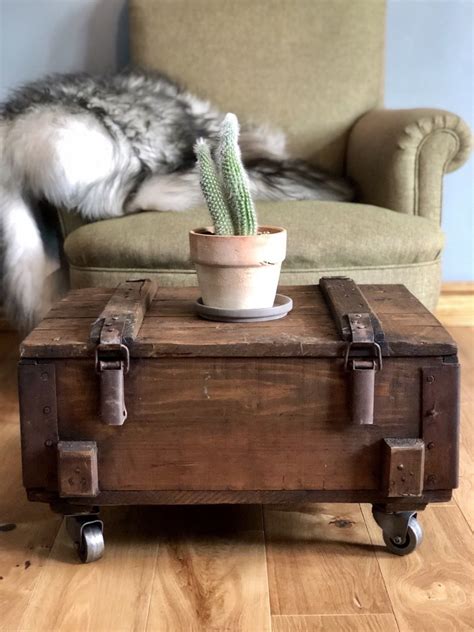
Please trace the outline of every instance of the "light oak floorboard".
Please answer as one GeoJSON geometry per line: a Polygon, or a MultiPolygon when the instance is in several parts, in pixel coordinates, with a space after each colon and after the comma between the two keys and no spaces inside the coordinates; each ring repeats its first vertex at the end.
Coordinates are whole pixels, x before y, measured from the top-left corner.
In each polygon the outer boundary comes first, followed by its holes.
{"type": "Polygon", "coordinates": [[[20,625],[21,630],[36,632],[55,630],[102,632],[137,630],[184,632],[230,630],[249,632],[271,630],[264,548],[261,528],[260,507],[183,507],[127,509],[115,508],[103,511],[106,528],[106,555],[101,561],[88,565],[78,564],[63,526],[20,625]]]}
{"type": "Polygon", "coordinates": [[[459,358],[462,364],[471,368],[474,368],[474,326],[470,327],[448,327],[447,329],[458,344],[459,348],[459,358]]]}
{"type": "Polygon", "coordinates": [[[441,290],[441,295],[452,294],[474,293],[474,281],[446,281],[442,283],[441,290]]]}
{"type": "Polygon", "coordinates": [[[18,358],[18,346],[20,341],[18,336],[12,332],[0,332],[0,409],[1,413],[0,420],[0,426],[11,423],[18,427],[18,410],[17,369],[16,365],[18,358]]]}
{"type": "Polygon", "coordinates": [[[467,328],[451,327],[450,332],[458,344],[459,352],[459,359],[461,363],[461,413],[460,436],[460,457],[459,488],[454,491],[453,497],[464,516],[471,531],[474,531],[474,407],[474,328],[467,328]]]}
{"type": "Polygon", "coordinates": [[[22,486],[20,467],[20,443],[18,425],[3,422],[0,426],[0,631],[9,632],[16,629],[21,614],[27,605],[36,582],[47,559],[60,525],[60,518],[51,513],[48,506],[28,502],[22,486]]]}
{"type": "Polygon", "coordinates": [[[400,557],[390,554],[384,547],[381,531],[372,518],[370,505],[363,505],[362,508],[372,541],[376,547],[377,559],[388,591],[400,632],[430,632],[434,631],[457,632],[472,630],[474,625],[473,590],[474,547],[472,538],[462,514],[457,506],[429,507],[418,515],[424,531],[424,541],[418,549],[408,556],[400,557]]]}
{"type": "Polygon", "coordinates": [[[221,506],[217,507],[186,507],[168,508],[167,512],[162,514],[162,541],[158,555],[147,627],[150,632],[173,632],[177,631],[204,632],[236,631],[241,632],[269,632],[271,628],[265,550],[260,507],[221,506]]]}
{"type": "Polygon", "coordinates": [[[0,632],[10,632],[17,629],[19,619],[29,600],[42,568],[46,562],[60,526],[60,518],[52,513],[47,506],[27,501],[21,478],[20,434],[19,430],[16,365],[18,358],[19,337],[14,332],[0,332],[0,408],[1,412],[0,421],[0,632]]]}
{"type": "Polygon", "coordinates": [[[398,628],[394,616],[390,614],[382,614],[378,615],[344,615],[340,616],[322,615],[297,616],[285,615],[276,615],[272,616],[272,628],[273,632],[398,632],[398,628]]]}
{"type": "Polygon", "coordinates": [[[448,330],[458,344],[458,355],[461,366],[461,399],[463,403],[469,402],[474,405],[474,327],[468,328],[453,327],[448,330]]]}
{"type": "Polygon", "coordinates": [[[271,606],[272,614],[296,615],[327,614],[392,613],[391,606],[363,518],[358,504],[319,504],[301,506],[266,508],[264,513],[271,606]]]}
{"type": "Polygon", "coordinates": [[[462,405],[461,420],[459,487],[454,492],[453,496],[456,502],[465,518],[471,532],[474,532],[474,412],[472,403],[467,403],[462,405]]]}
{"type": "Polygon", "coordinates": [[[474,283],[470,282],[464,283],[449,283],[443,284],[442,293],[438,302],[436,313],[437,318],[446,326],[470,327],[474,326],[474,283]]]}
{"type": "Polygon", "coordinates": [[[146,517],[146,510],[115,508],[102,511],[106,527],[106,554],[103,559],[91,564],[81,564],[77,558],[63,524],[47,562],[43,569],[19,627],[21,631],[42,632],[63,631],[72,632],[98,632],[141,631],[145,630],[158,547],[155,531],[146,517]]]}

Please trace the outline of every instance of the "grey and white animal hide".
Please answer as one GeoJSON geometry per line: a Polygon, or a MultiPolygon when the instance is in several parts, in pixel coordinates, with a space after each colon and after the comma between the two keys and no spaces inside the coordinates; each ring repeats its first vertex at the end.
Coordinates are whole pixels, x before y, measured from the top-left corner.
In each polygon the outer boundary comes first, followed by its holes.
{"type": "MultiPolygon", "coordinates": [[[[193,147],[199,137],[215,140],[223,115],[210,104],[191,94],[162,74],[134,70],[103,77],[92,77],[84,74],[52,76],[25,86],[14,93],[11,99],[0,107],[0,228],[3,245],[3,290],[8,316],[24,329],[33,326],[49,307],[44,280],[55,264],[47,254],[38,222],[38,205],[43,200],[93,221],[146,210],[167,211],[185,211],[202,203],[193,147]]],[[[343,181],[329,176],[301,161],[289,159],[286,154],[284,134],[265,127],[242,126],[240,142],[244,162],[249,174],[253,194],[256,199],[276,200],[289,199],[347,200],[351,197],[350,187],[343,181]]]]}

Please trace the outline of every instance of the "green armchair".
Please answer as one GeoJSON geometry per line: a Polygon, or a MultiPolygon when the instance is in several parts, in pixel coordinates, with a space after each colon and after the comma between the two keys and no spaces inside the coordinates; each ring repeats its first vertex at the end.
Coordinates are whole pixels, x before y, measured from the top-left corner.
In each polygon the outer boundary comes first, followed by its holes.
{"type": "MultiPolygon", "coordinates": [[[[293,155],[312,161],[332,172],[350,176],[358,191],[356,203],[298,202],[260,203],[258,207],[261,223],[286,226],[289,235],[288,254],[280,279],[283,284],[317,283],[322,275],[348,275],[360,283],[403,283],[429,308],[434,308],[439,294],[443,236],[440,226],[443,174],[460,166],[470,153],[470,131],[466,124],[452,113],[428,109],[391,111],[382,109],[385,2],[381,0],[238,0],[130,0],[130,32],[133,62],[164,71],[194,92],[213,101],[222,111],[233,111],[243,120],[270,123],[286,131],[293,155]]],[[[182,214],[148,212],[84,225],[73,215],[60,212],[65,257],[72,287],[112,285],[135,276],[154,276],[161,285],[196,285],[196,280],[188,255],[188,229],[209,223],[207,211],[201,208],[182,214]]]]}

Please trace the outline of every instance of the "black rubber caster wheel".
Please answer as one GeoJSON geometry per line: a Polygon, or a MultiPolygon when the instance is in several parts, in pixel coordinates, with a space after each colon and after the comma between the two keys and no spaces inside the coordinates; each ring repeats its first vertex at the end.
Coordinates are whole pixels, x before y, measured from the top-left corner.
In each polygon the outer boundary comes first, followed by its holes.
{"type": "Polygon", "coordinates": [[[421,544],[423,537],[423,531],[421,526],[414,516],[410,518],[405,539],[403,541],[401,537],[392,538],[385,532],[383,532],[383,538],[388,550],[392,553],[401,556],[407,555],[413,552],[421,544]]]}
{"type": "Polygon", "coordinates": [[[80,541],[78,544],[78,554],[81,562],[86,563],[94,562],[103,556],[105,546],[103,532],[101,526],[96,523],[85,525],[82,531],[80,541]]]}

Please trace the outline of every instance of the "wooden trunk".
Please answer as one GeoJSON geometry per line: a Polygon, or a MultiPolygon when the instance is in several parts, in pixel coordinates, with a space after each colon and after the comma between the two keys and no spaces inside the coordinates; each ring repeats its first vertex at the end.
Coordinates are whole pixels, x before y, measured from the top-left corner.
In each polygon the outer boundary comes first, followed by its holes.
{"type": "MultiPolygon", "coordinates": [[[[395,510],[423,508],[430,501],[446,501],[457,484],[459,368],[456,345],[444,328],[402,285],[366,285],[361,289],[385,336],[379,339],[384,362],[374,374],[373,423],[354,423],[354,376],[344,359],[348,343],[337,321],[338,301],[330,308],[319,286],[285,287],[279,291],[293,298],[294,310],[283,320],[248,324],[203,321],[195,315],[193,304],[200,294],[197,288],[159,288],[150,304],[150,287],[131,303],[129,295],[112,298],[114,289],[73,290],[23,342],[19,370],[24,484],[30,498],[70,509],[111,504],[292,502],[301,500],[339,502],[356,501],[376,503],[395,510]],[[124,368],[123,417],[105,424],[111,374],[101,375],[101,360],[124,368]],[[95,355],[99,343],[122,354],[119,358],[95,355]],[[128,318],[124,328],[121,316],[125,304],[128,318]]],[[[367,349],[362,345],[351,350],[351,358],[367,362],[367,349]]],[[[111,406],[123,396],[117,390],[111,406]]]]}

